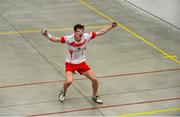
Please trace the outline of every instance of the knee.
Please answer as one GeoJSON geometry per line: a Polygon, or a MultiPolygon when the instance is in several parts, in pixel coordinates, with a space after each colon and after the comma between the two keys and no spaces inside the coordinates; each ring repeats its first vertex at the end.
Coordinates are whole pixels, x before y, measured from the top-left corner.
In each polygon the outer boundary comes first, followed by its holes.
{"type": "Polygon", "coordinates": [[[72,85],[73,79],[69,80],[66,80],[66,83],[70,85],[71,83],[72,85]]]}
{"type": "Polygon", "coordinates": [[[90,81],[94,82],[98,82],[96,78],[92,78],[92,80],[90,81]]]}

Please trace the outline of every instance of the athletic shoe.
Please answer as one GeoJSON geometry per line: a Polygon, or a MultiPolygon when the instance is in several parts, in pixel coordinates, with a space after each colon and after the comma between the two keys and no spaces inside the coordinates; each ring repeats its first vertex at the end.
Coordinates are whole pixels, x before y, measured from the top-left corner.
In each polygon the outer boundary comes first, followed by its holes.
{"type": "Polygon", "coordinates": [[[92,100],[99,104],[103,104],[103,102],[101,98],[99,98],[101,97],[97,95],[93,97],[92,96],[92,100]]]}
{"type": "Polygon", "coordinates": [[[58,96],[59,100],[59,101],[64,102],[66,97],[66,92],[63,90],[61,90],[59,94],[59,98],[58,96]]]}

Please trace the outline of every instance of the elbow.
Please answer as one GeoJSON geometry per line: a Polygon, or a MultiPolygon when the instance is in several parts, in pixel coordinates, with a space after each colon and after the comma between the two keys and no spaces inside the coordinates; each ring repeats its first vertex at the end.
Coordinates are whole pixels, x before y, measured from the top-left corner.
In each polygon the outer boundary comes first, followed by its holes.
{"type": "Polygon", "coordinates": [[[50,38],[50,41],[55,42],[56,42],[58,41],[54,38],[50,38]]]}
{"type": "Polygon", "coordinates": [[[97,34],[95,35],[100,36],[104,34],[104,33],[100,31],[99,31],[95,33],[97,34]]]}

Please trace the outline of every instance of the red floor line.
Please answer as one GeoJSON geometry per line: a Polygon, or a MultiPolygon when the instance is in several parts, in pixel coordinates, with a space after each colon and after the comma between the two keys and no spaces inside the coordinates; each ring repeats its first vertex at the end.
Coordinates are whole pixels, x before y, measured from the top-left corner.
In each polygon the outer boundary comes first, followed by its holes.
{"type": "Polygon", "coordinates": [[[47,84],[52,83],[63,82],[65,80],[59,80],[55,81],[51,81],[39,82],[28,83],[20,84],[16,84],[10,85],[0,86],[0,90],[1,88],[5,88],[18,87],[25,86],[34,85],[47,84]]]}
{"type": "Polygon", "coordinates": [[[134,105],[147,104],[152,103],[163,102],[167,101],[180,100],[180,97],[175,98],[162,99],[156,100],[152,100],[139,102],[129,103],[122,104],[110,105],[102,106],[87,108],[83,108],[71,110],[63,111],[56,112],[42,113],[38,114],[26,115],[30,117],[31,115],[31,117],[34,116],[45,116],[54,115],[66,113],[77,112],[91,110],[100,109],[105,108],[120,107],[134,105]]]}
{"type": "Polygon", "coordinates": [[[124,76],[136,75],[145,74],[155,73],[164,72],[172,71],[176,71],[180,70],[180,68],[173,68],[175,69],[171,69],[157,70],[153,71],[141,72],[130,73],[120,74],[115,75],[101,76],[97,78],[100,78],[111,77],[124,76]]]}
{"type": "MultiPolygon", "coordinates": [[[[149,71],[145,72],[141,72],[127,73],[121,74],[109,75],[96,77],[99,78],[108,78],[113,77],[124,76],[139,75],[145,74],[156,73],[165,72],[172,71],[176,71],[180,70],[180,68],[175,68],[173,69],[169,69],[161,70],[149,71]]],[[[16,84],[8,85],[0,86],[0,89],[5,88],[21,87],[24,86],[35,85],[46,84],[53,83],[62,82],[65,80],[55,80],[57,81],[52,81],[38,82],[28,83],[20,84],[16,84]]],[[[81,78],[79,79],[75,79],[78,80],[85,80],[88,78],[81,78]]]]}

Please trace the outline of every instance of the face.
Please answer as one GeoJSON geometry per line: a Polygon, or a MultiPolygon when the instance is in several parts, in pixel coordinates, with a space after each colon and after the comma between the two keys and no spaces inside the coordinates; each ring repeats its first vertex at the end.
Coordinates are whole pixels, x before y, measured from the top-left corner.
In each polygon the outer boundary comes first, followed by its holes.
{"type": "Polygon", "coordinates": [[[80,28],[76,29],[76,31],[74,31],[75,36],[75,40],[78,42],[80,42],[82,38],[84,31],[83,29],[78,29],[80,28]]]}

